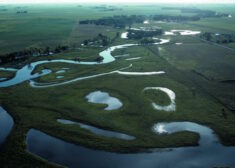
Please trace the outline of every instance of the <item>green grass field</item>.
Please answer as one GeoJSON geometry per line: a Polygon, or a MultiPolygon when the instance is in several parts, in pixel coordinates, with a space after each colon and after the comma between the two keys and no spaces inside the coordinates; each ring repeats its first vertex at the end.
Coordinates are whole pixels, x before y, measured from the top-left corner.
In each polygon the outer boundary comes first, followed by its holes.
{"type": "MultiPolygon", "coordinates": [[[[131,47],[114,51],[113,55],[129,54],[129,56],[117,58],[115,62],[98,65],[77,65],[62,63],[50,63],[38,66],[33,73],[39,72],[43,69],[48,68],[52,70],[51,74],[36,79],[37,82],[47,83],[54,82],[61,82],[80,77],[113,71],[133,64],[132,68],[125,70],[136,72],[159,71],[165,71],[165,74],[149,76],[125,76],[117,74],[113,74],[91,79],[76,82],[66,85],[40,89],[30,87],[28,81],[15,86],[0,89],[0,105],[6,109],[14,118],[15,125],[6,142],[0,150],[0,162],[3,167],[13,167],[18,164],[22,167],[58,167],[26,152],[26,133],[31,128],[35,128],[66,141],[91,148],[119,152],[137,152],[141,149],[186,146],[197,145],[199,137],[197,133],[183,132],[166,135],[157,135],[152,132],[152,125],[157,122],[184,121],[191,121],[208,126],[214,130],[224,145],[235,145],[235,87],[234,83],[221,83],[222,80],[234,80],[235,64],[235,52],[200,40],[198,37],[188,36],[162,36],[162,38],[169,38],[171,42],[163,45],[143,46],[131,47]],[[73,125],[64,125],[57,122],[57,118],[62,118],[82,122],[110,130],[119,131],[137,137],[133,142],[99,136],[73,125]],[[120,99],[124,105],[119,110],[109,111],[104,110],[105,105],[87,103],[85,96],[91,92],[98,90],[104,91],[120,99]],[[165,87],[174,91],[176,95],[176,112],[157,111],[152,108],[152,101],[162,105],[167,105],[170,101],[166,94],[159,91],[153,92],[143,92],[144,87],[165,87]],[[62,68],[69,68],[65,73],[61,74],[65,78],[57,79],[56,71],[62,68]],[[138,60],[126,61],[125,58],[142,57],[138,60]],[[224,109],[227,117],[223,118],[222,111],[224,109]],[[177,42],[184,43],[176,46],[177,42]]],[[[51,56],[43,56],[31,58],[19,64],[11,63],[2,66],[21,67],[30,62],[51,59],[73,59],[78,58],[84,61],[94,61],[98,55],[105,47],[98,48],[92,47],[80,47],[83,40],[93,38],[101,33],[113,39],[117,32],[124,32],[125,30],[107,26],[79,25],[79,20],[100,18],[105,16],[141,14],[146,15],[158,14],[183,15],[178,11],[172,10],[168,11],[160,9],[165,5],[130,5],[118,6],[123,10],[104,12],[94,9],[90,6],[79,7],[75,3],[70,5],[29,5],[21,7],[28,10],[28,14],[16,14],[16,5],[8,5],[4,7],[8,9],[6,12],[0,11],[0,54],[22,50],[33,46],[42,47],[48,46],[53,47],[64,44],[68,45],[74,49],[51,56]]],[[[200,21],[179,23],[164,23],[152,22],[148,25],[136,24],[131,27],[148,26],[159,26],[165,30],[178,29],[184,29],[195,30],[204,32],[209,30],[213,32],[235,32],[235,17],[230,18],[202,19],[200,21]]],[[[209,6],[203,5],[197,8],[208,9],[235,14],[235,5],[225,6],[215,5],[209,6]]],[[[117,38],[109,46],[128,43],[137,43],[137,41],[117,38]]],[[[14,74],[0,71],[0,77],[11,78],[14,74]]],[[[233,44],[228,45],[234,49],[233,44]]]]}

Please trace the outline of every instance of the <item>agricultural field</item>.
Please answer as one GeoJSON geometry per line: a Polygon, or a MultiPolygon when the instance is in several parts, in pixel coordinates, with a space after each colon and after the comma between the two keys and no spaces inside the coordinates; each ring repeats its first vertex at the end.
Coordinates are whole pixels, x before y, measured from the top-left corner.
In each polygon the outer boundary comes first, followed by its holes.
{"type": "Polygon", "coordinates": [[[0,167],[79,167],[83,168],[120,167],[152,168],[156,167],[234,167],[235,138],[235,42],[232,38],[224,43],[219,43],[203,38],[201,34],[206,33],[235,35],[235,4],[209,5],[169,4],[122,4],[118,5],[84,4],[42,4],[38,5],[28,4],[0,4],[0,139],[0,167]],[[131,36],[127,33],[141,31],[138,36],[131,36]],[[150,35],[150,31],[157,31],[158,35],[150,35]],[[5,128],[10,128],[8,133],[1,133],[5,128]],[[14,124],[9,120],[13,118],[14,124]],[[189,162],[184,163],[185,159],[189,162]]]}

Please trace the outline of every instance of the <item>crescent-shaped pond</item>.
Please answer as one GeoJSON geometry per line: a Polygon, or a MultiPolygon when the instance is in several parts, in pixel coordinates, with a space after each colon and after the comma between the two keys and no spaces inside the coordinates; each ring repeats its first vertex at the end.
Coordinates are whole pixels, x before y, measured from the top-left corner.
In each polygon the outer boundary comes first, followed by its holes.
{"type": "Polygon", "coordinates": [[[142,91],[154,90],[158,90],[163,92],[167,94],[167,95],[170,99],[170,104],[166,106],[159,105],[154,102],[152,102],[152,107],[157,110],[170,111],[175,111],[176,109],[175,100],[176,96],[174,92],[171,90],[167,88],[161,87],[147,87],[142,91]]]}
{"type": "Polygon", "coordinates": [[[89,93],[86,97],[87,101],[91,103],[105,104],[108,106],[104,109],[107,110],[115,110],[121,108],[123,104],[122,103],[119,99],[110,96],[109,93],[104,92],[100,91],[94,91],[96,92],[89,93]]]}

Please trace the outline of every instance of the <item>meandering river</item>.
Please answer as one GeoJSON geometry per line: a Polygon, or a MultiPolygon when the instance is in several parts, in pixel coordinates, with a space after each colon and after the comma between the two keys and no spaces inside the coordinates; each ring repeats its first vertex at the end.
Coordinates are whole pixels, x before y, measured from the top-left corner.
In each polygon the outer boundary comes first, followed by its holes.
{"type": "MultiPolygon", "coordinates": [[[[210,128],[195,123],[187,122],[174,122],[170,123],[160,123],[169,134],[171,133],[183,131],[190,131],[199,133],[200,137],[199,146],[193,147],[166,148],[160,149],[152,149],[150,153],[146,153],[124,154],[95,150],[72,144],[48,135],[38,130],[32,129],[27,133],[27,150],[30,152],[50,161],[73,168],[79,167],[100,168],[108,167],[123,168],[151,168],[162,167],[191,168],[205,168],[217,166],[235,166],[235,162],[234,158],[235,152],[235,147],[226,147],[220,144],[217,137],[210,128]]],[[[153,131],[158,133],[157,125],[153,125],[153,131]]]]}
{"type": "MultiPolygon", "coordinates": [[[[176,167],[184,168],[195,167],[206,168],[216,166],[235,166],[235,161],[234,157],[235,153],[235,147],[226,147],[220,144],[218,139],[211,129],[205,126],[190,122],[172,122],[168,123],[158,123],[154,124],[152,129],[154,133],[164,136],[177,132],[184,131],[190,131],[198,133],[200,136],[199,146],[195,147],[163,148],[165,149],[152,149],[150,153],[122,154],[90,149],[69,143],[46,134],[36,129],[30,129],[27,135],[27,151],[50,161],[73,168],[77,167],[100,168],[108,167],[123,168],[127,168],[132,167],[137,168],[176,167]]],[[[138,45],[140,44],[125,44],[123,45],[113,46],[99,53],[99,55],[104,59],[100,62],[81,62],[70,60],[59,59],[57,60],[46,60],[33,62],[19,69],[9,68],[0,68],[1,71],[8,71],[17,72],[13,78],[9,79],[0,80],[0,87],[8,87],[16,85],[29,80],[32,87],[39,88],[51,87],[68,84],[72,82],[98,77],[111,74],[128,75],[142,76],[145,75],[157,75],[164,74],[164,71],[144,72],[131,72],[123,71],[132,67],[132,63],[130,66],[100,74],[76,78],[71,80],[58,83],[38,83],[33,80],[41,76],[47,75],[53,72],[49,69],[44,69],[39,73],[32,73],[37,66],[49,63],[57,63],[59,62],[71,64],[81,64],[86,65],[105,64],[115,61],[115,57],[111,54],[114,50],[138,45]]],[[[11,130],[14,123],[12,118],[5,110],[0,107],[0,145],[5,141],[11,130]]],[[[94,133],[106,135],[113,135],[113,138],[118,138],[122,135],[128,139],[120,138],[124,140],[133,140],[136,138],[131,136],[117,132],[107,132],[89,125],[61,119],[57,121],[63,124],[75,124],[94,133]]],[[[169,106],[161,107],[153,102],[153,108],[158,110],[175,111],[175,93],[169,89],[157,87],[149,87],[145,90],[151,89],[155,89],[163,91],[170,97],[171,103],[169,106]]],[[[195,35],[201,33],[196,31],[192,32],[185,30],[173,30],[170,32],[166,32],[165,35],[173,35],[177,32],[182,35],[195,35]]],[[[170,41],[167,39],[160,39],[160,41],[154,44],[164,44],[170,41]]],[[[127,33],[123,33],[122,37],[127,39],[127,33]]],[[[58,74],[65,72],[64,70],[59,70],[58,74]]]]}
{"type": "MultiPolygon", "coordinates": [[[[16,73],[14,77],[8,80],[0,81],[0,87],[8,87],[16,85],[26,81],[31,81],[31,86],[36,86],[35,82],[33,81],[32,80],[41,76],[47,75],[53,72],[49,69],[44,69],[39,73],[34,73],[33,75],[33,72],[37,66],[42,65],[48,63],[61,63],[76,64],[87,65],[106,64],[115,61],[115,57],[110,54],[115,50],[138,45],[140,44],[124,44],[122,45],[113,46],[99,53],[99,55],[104,59],[100,62],[91,62],[77,61],[60,59],[54,60],[45,60],[33,62],[27,65],[26,65],[19,69],[9,68],[0,68],[0,71],[15,71],[16,73]]],[[[85,77],[80,77],[70,81],[70,82],[65,81],[63,84],[71,83],[71,81],[76,81],[84,79],[87,79],[95,77],[107,75],[107,74],[118,73],[118,71],[113,71],[105,73],[99,74],[98,74],[85,77]]],[[[166,39],[161,39],[160,42],[154,44],[164,44],[170,41],[166,39]]],[[[53,85],[52,86],[57,86],[57,84],[53,85]]],[[[51,85],[50,83],[48,87],[50,87],[51,85]]],[[[123,68],[119,69],[122,70],[123,68]]]]}

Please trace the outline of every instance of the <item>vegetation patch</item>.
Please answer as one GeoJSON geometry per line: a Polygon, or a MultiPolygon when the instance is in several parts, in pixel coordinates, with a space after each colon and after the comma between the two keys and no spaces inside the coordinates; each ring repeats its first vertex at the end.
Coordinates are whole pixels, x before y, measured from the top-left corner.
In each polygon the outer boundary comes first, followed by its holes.
{"type": "Polygon", "coordinates": [[[166,93],[159,90],[146,90],[145,89],[144,94],[150,101],[155,103],[161,106],[165,106],[170,104],[171,102],[170,98],[169,97],[166,93]]]}
{"type": "MultiPolygon", "coordinates": [[[[226,145],[234,145],[235,141],[235,102],[234,68],[235,60],[233,51],[203,40],[196,36],[186,36],[176,35],[166,37],[172,42],[166,44],[156,45],[141,45],[115,50],[112,56],[128,54],[131,58],[140,57],[142,59],[127,61],[121,57],[109,64],[87,65],[78,65],[62,63],[50,63],[37,66],[33,73],[38,73],[45,69],[51,69],[52,73],[35,79],[35,82],[44,83],[58,83],[77,78],[108,72],[132,65],[129,69],[122,70],[128,72],[143,72],[164,71],[166,74],[147,76],[133,76],[114,74],[75,82],[65,85],[47,88],[30,88],[28,81],[8,88],[0,88],[0,104],[13,116],[15,125],[5,144],[1,147],[0,162],[2,167],[15,167],[15,165],[22,165],[22,167],[57,167],[26,152],[26,134],[30,128],[34,128],[56,137],[72,143],[91,148],[117,152],[138,152],[146,149],[198,145],[199,135],[191,132],[181,132],[170,135],[157,135],[152,132],[152,125],[159,122],[190,121],[208,126],[215,131],[222,143],[226,145]],[[73,125],[64,125],[57,122],[57,118],[63,118],[135,136],[135,140],[128,142],[118,139],[99,136],[73,125]],[[120,109],[107,113],[104,105],[95,104],[91,106],[84,97],[89,93],[96,90],[103,90],[122,101],[123,105],[120,109]],[[177,109],[174,113],[156,112],[151,105],[151,101],[163,106],[170,105],[170,100],[166,93],[156,90],[141,91],[147,86],[165,87],[174,91],[177,97],[176,101],[177,109]],[[67,68],[63,74],[64,78],[57,79],[57,71],[67,68]],[[175,43],[183,43],[183,45],[175,45],[175,43]]],[[[109,7],[94,9],[90,6],[71,5],[60,7],[60,11],[55,6],[28,6],[29,9],[19,8],[15,5],[4,7],[8,10],[1,13],[0,35],[1,39],[1,61],[5,54],[8,60],[3,67],[22,67],[33,62],[41,60],[64,59],[82,61],[93,61],[99,59],[99,53],[111,46],[123,44],[137,43],[148,44],[153,42],[151,36],[158,35],[160,39],[167,36],[159,32],[141,33],[131,39],[121,39],[119,32],[124,32],[129,26],[138,27],[162,27],[162,31],[175,29],[182,30],[195,30],[203,32],[219,32],[223,34],[234,34],[235,18],[221,18],[227,15],[214,16],[213,12],[206,11],[206,16],[198,16],[207,6],[197,6],[201,10],[191,9],[183,9],[182,13],[177,10],[168,10],[167,13],[158,6],[121,6],[122,10],[113,10],[109,7]],[[67,49],[52,55],[47,55],[60,45],[69,47],[67,49]],[[96,42],[104,47],[94,47],[88,44],[85,48],[80,45],[85,41],[96,42]],[[25,60],[13,61],[15,56],[10,57],[7,53],[21,56],[28,55],[25,60]],[[36,52],[26,51],[31,54],[19,54],[31,46],[36,52]],[[16,10],[29,10],[29,13],[16,15],[16,10]],[[39,53],[40,49],[42,54],[34,58],[33,54],[39,53]],[[147,19],[149,20],[149,24],[142,24],[147,19]]],[[[232,6],[228,12],[220,6],[214,6],[211,10],[235,14],[232,6]]],[[[9,78],[13,77],[15,72],[0,71],[0,77],[9,78]]]]}

